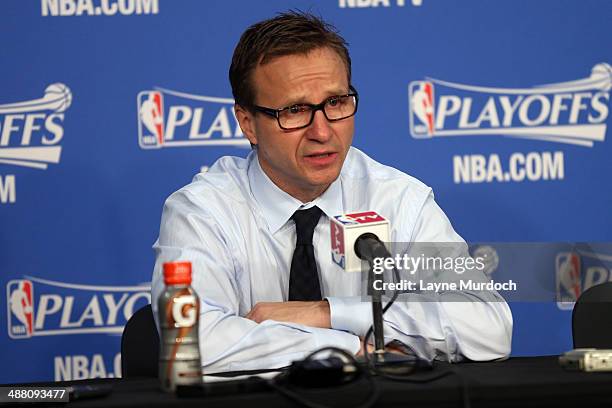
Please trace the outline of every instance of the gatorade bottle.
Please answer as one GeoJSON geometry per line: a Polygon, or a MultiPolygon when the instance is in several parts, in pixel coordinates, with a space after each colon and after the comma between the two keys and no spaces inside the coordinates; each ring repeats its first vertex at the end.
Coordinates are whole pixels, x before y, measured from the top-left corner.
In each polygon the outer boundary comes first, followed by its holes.
{"type": "Polygon", "coordinates": [[[199,298],[191,286],[191,262],[172,262],[163,264],[164,280],[166,287],[158,299],[158,309],[161,332],[160,341],[159,368],[159,377],[162,390],[169,392],[174,392],[177,385],[195,385],[202,384],[201,365],[201,359],[199,347],[199,298]]]}

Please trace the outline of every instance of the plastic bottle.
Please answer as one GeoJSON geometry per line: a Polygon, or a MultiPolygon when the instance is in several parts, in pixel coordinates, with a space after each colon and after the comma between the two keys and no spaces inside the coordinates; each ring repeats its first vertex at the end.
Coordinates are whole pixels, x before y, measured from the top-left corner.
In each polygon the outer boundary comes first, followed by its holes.
{"type": "Polygon", "coordinates": [[[159,324],[161,329],[159,363],[159,377],[161,389],[167,392],[174,392],[177,385],[195,385],[202,384],[201,365],[201,359],[199,347],[199,317],[200,305],[198,296],[191,286],[191,262],[172,262],[163,264],[164,280],[166,287],[158,299],[159,324]]]}

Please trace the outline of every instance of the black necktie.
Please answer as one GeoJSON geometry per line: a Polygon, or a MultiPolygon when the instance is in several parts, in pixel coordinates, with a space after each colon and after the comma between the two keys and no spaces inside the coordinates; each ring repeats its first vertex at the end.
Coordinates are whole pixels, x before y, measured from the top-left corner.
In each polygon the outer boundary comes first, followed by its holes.
{"type": "Polygon", "coordinates": [[[299,210],[294,213],[291,218],[296,223],[296,234],[297,236],[296,245],[291,264],[289,287],[289,301],[313,301],[322,299],[321,294],[320,286],[312,242],[314,231],[322,212],[318,207],[314,206],[306,210],[299,210]]]}

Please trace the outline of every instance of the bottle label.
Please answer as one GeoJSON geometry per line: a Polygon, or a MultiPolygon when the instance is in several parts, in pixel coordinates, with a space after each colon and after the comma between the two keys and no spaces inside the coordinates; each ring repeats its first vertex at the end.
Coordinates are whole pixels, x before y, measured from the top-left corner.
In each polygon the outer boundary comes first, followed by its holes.
{"type": "Polygon", "coordinates": [[[172,312],[172,316],[174,320],[174,327],[191,327],[195,325],[197,317],[196,297],[192,295],[185,295],[173,298],[172,312]]]}
{"type": "Polygon", "coordinates": [[[201,369],[201,361],[198,341],[199,299],[191,287],[175,287],[169,286],[159,299],[160,311],[164,310],[160,322],[161,330],[159,364],[159,376],[161,388],[166,391],[173,391],[177,385],[196,384],[202,384],[201,369]]]}

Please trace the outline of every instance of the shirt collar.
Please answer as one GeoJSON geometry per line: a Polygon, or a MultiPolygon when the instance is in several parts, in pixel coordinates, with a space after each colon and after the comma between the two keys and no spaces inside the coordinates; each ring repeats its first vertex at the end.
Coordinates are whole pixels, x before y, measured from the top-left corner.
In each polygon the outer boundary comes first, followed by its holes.
{"type": "Polygon", "coordinates": [[[317,206],[330,218],[343,212],[341,183],[340,176],[333,182],[323,194],[312,201],[308,203],[304,203],[285,192],[275,185],[265,173],[261,167],[258,160],[256,151],[252,151],[249,157],[248,175],[251,192],[260,208],[271,232],[275,233],[288,221],[296,210],[309,208],[313,206],[317,206]]]}

